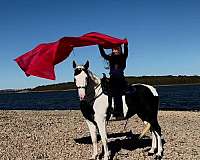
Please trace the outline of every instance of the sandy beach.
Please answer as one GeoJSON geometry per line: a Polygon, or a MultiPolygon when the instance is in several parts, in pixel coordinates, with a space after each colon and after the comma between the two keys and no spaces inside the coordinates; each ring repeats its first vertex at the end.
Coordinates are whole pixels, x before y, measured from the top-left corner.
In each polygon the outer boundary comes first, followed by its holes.
{"type": "MultiPolygon", "coordinates": [[[[92,146],[88,129],[83,117],[82,116],[80,111],[4,111],[0,110],[0,159],[5,160],[34,160],[38,159],[53,160],[86,160],[90,158],[92,150],[92,146]]],[[[176,111],[159,111],[158,119],[162,130],[162,135],[164,146],[164,154],[163,159],[176,160],[200,160],[200,112],[176,111]]],[[[124,128],[126,121],[109,122],[107,127],[109,140],[109,148],[111,149],[112,159],[119,160],[134,160],[153,159],[153,157],[147,157],[147,151],[151,145],[150,136],[152,135],[149,133],[141,140],[137,140],[138,135],[142,130],[143,126],[142,122],[136,115],[129,120],[125,129],[124,128]]],[[[101,160],[102,152],[101,142],[98,140],[99,157],[101,160]]]]}

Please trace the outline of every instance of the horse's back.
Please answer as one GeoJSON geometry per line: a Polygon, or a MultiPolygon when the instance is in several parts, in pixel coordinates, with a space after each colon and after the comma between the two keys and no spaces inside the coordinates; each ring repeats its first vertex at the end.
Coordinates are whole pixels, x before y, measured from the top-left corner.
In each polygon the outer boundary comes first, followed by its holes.
{"type": "Polygon", "coordinates": [[[135,91],[135,94],[139,94],[149,96],[158,96],[158,94],[156,90],[153,86],[145,84],[132,84],[130,85],[130,89],[131,89],[135,91]]]}
{"type": "Polygon", "coordinates": [[[159,105],[159,97],[157,92],[155,88],[152,86],[144,84],[132,84],[129,89],[130,90],[131,90],[130,94],[128,94],[124,97],[126,97],[126,103],[128,107],[128,111],[127,116],[130,117],[136,114],[139,116],[141,116],[142,119],[145,119],[145,117],[148,113],[148,119],[156,116],[157,114],[158,109],[159,105]]]}

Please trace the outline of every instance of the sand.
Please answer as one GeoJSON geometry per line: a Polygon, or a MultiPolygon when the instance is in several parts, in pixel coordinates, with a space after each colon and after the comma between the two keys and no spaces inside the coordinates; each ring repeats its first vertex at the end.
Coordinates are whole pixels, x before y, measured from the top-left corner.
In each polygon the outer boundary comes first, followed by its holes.
{"type": "MultiPolygon", "coordinates": [[[[4,111],[0,110],[0,160],[34,160],[38,159],[53,160],[86,160],[90,158],[92,150],[92,145],[90,139],[90,135],[86,124],[82,116],[80,111],[4,111]]],[[[174,159],[193,160],[200,160],[200,112],[178,111],[159,111],[158,119],[162,130],[162,137],[164,145],[164,152],[163,159],[176,160],[174,159]]],[[[139,141],[137,139],[138,134],[142,131],[143,125],[142,121],[136,116],[130,118],[125,129],[124,128],[126,121],[109,122],[107,127],[109,140],[109,147],[111,150],[112,156],[111,154],[112,159],[125,160],[134,160],[153,159],[153,156],[147,157],[147,150],[151,147],[151,142],[150,140],[151,134],[147,133],[146,137],[139,141]]],[[[102,152],[101,141],[98,141],[98,146],[99,158],[102,159],[102,152]]]]}

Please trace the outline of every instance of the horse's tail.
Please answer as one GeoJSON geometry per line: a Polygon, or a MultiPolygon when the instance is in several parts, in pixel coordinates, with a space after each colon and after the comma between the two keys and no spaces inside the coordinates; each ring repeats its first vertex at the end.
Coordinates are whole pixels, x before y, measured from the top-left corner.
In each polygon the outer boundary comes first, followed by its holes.
{"type": "Polygon", "coordinates": [[[143,130],[139,137],[140,140],[145,134],[146,134],[149,129],[150,131],[151,124],[147,122],[146,126],[143,130]]]}

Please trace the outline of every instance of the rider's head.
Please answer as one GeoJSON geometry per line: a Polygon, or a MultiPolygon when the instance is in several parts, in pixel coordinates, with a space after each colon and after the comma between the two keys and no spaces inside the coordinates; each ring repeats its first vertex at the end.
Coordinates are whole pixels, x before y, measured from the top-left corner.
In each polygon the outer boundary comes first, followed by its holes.
{"type": "Polygon", "coordinates": [[[121,44],[120,46],[116,46],[112,48],[112,53],[115,55],[120,55],[122,52],[121,44]]]}

